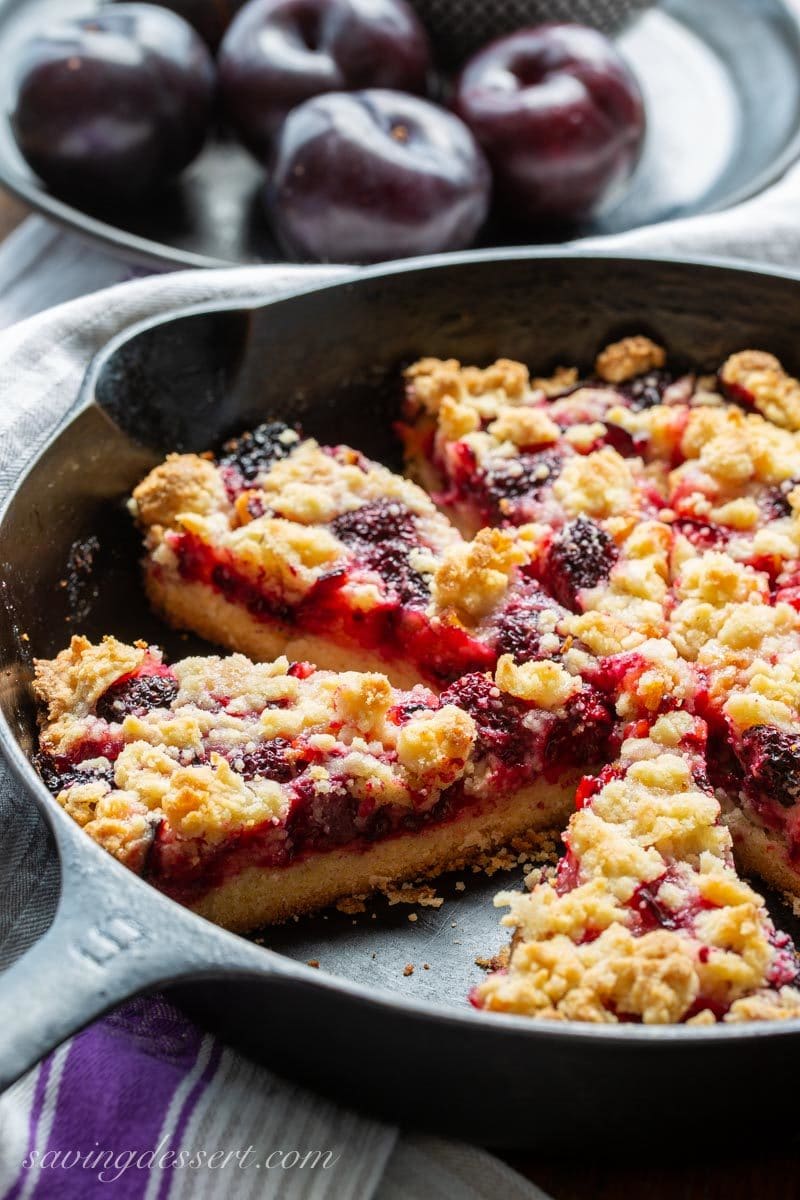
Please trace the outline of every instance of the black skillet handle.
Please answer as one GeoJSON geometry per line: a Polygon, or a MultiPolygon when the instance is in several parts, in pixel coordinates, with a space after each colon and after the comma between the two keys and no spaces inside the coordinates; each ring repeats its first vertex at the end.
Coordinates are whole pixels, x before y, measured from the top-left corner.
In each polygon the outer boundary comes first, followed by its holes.
{"type": "Polygon", "coordinates": [[[61,853],[62,893],[52,925],[39,941],[0,976],[0,1091],[6,1088],[59,1044],[111,1008],[141,992],[182,979],[234,972],[270,971],[270,956],[244,941],[228,935],[173,904],[85,842],[85,835],[75,826],[74,833],[63,826],[56,830],[61,853]]]}

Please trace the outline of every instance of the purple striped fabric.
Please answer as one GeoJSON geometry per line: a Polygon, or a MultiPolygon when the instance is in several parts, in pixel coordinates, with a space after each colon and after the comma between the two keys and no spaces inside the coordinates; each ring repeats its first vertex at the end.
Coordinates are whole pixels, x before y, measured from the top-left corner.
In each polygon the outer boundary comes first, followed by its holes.
{"type": "MultiPolygon", "coordinates": [[[[190,1119],[200,1097],[215,1073],[219,1064],[221,1048],[215,1041],[212,1046],[202,1073],[193,1085],[185,1101],[176,1114],[177,1118],[165,1149],[178,1150],[190,1119]]],[[[157,1195],[159,1200],[165,1200],[169,1193],[170,1181],[170,1171],[164,1171],[157,1195]]]]}
{"type": "Polygon", "coordinates": [[[171,1149],[176,1151],[197,1103],[219,1065],[220,1047],[161,997],[148,997],[131,1002],[75,1037],[67,1050],[46,1142],[41,1140],[41,1119],[52,1071],[53,1055],[41,1065],[29,1118],[28,1155],[37,1147],[39,1164],[45,1154],[68,1153],[67,1165],[22,1167],[5,1200],[55,1200],[89,1200],[112,1193],[116,1200],[143,1200],[146,1192],[166,1200],[174,1172],[157,1167],[157,1157],[171,1149]],[[154,1150],[155,1165],[149,1166],[146,1156],[138,1168],[135,1160],[154,1150]],[[155,1170],[160,1177],[154,1192],[150,1174],[155,1170]],[[97,1159],[111,1151],[111,1158],[97,1159]],[[132,1161],[120,1171],[129,1157],[132,1161]]]}
{"type": "MultiPolygon", "coordinates": [[[[52,1056],[49,1056],[41,1065],[38,1071],[34,1096],[29,1122],[26,1157],[30,1155],[36,1144],[37,1134],[49,1078],[52,1056]]],[[[25,1176],[21,1173],[16,1182],[7,1194],[7,1200],[17,1200],[25,1181],[25,1176]]]]}

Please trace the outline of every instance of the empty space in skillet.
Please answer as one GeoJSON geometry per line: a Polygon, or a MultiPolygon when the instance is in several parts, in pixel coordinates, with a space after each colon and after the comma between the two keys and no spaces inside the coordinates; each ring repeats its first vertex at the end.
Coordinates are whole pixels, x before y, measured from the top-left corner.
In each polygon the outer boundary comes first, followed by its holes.
{"type": "MultiPolygon", "coordinates": [[[[267,417],[301,422],[306,432],[325,441],[345,441],[396,467],[398,450],[390,429],[401,399],[400,368],[423,353],[485,363],[500,355],[520,358],[539,370],[562,362],[589,367],[598,348],[619,333],[647,332],[665,343],[674,362],[713,368],[735,349],[751,346],[776,352],[793,372],[800,364],[788,317],[800,301],[800,285],[793,280],[713,267],[595,258],[530,257],[453,261],[433,269],[407,268],[326,288],[258,308],[211,311],[159,321],[103,354],[86,391],[91,403],[60,433],[20,488],[0,527],[0,552],[6,565],[5,602],[0,613],[4,711],[27,753],[35,746],[35,725],[28,687],[31,658],[52,656],[78,631],[95,640],[110,632],[126,641],[141,637],[164,645],[170,658],[211,650],[206,644],[168,629],[148,611],[139,576],[140,539],[124,506],[130,489],[169,450],[201,450],[267,417]]],[[[463,1007],[468,989],[481,975],[474,958],[495,952],[507,939],[490,901],[498,889],[519,882],[521,871],[489,877],[467,871],[439,880],[434,889],[446,901],[439,909],[367,901],[365,914],[327,913],[263,932],[262,943],[301,961],[318,960],[323,969],[361,983],[463,1007]]],[[[788,908],[779,903],[775,920],[792,931],[788,908]]]]}

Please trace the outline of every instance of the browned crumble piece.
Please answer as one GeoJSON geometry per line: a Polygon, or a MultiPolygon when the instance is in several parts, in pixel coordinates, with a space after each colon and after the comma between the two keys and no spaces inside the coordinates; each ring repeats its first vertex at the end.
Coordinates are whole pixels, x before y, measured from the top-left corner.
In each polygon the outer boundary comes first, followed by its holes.
{"type": "Polygon", "coordinates": [[[366,911],[365,897],[361,896],[355,896],[342,899],[336,903],[337,910],[345,915],[360,914],[366,911]]]}
{"type": "Polygon", "coordinates": [[[403,973],[404,977],[408,977],[413,975],[415,969],[413,964],[407,963],[403,969],[403,973]]]}
{"type": "Polygon", "coordinates": [[[595,369],[598,376],[606,382],[613,383],[622,383],[654,369],[660,369],[665,365],[666,357],[664,349],[645,336],[625,337],[617,342],[609,344],[598,356],[595,363],[595,369]]]}
{"type": "Polygon", "coordinates": [[[396,887],[391,886],[384,889],[384,893],[391,907],[400,904],[417,904],[424,907],[439,908],[444,902],[443,897],[437,896],[435,890],[432,886],[425,884],[406,883],[396,887]]]}
{"type": "Polygon", "coordinates": [[[721,382],[732,398],[746,400],[770,421],[779,426],[794,431],[800,429],[800,381],[789,375],[775,356],[766,352],[754,350],[746,350],[729,356],[720,371],[721,382]]]}

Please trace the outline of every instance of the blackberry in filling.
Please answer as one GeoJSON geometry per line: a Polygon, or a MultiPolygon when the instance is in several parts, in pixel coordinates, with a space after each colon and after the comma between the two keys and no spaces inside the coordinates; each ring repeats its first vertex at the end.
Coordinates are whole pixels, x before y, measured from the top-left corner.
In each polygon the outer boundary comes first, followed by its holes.
{"type": "Polygon", "coordinates": [[[331,532],[353,552],[360,566],[379,575],[402,604],[427,604],[429,597],[429,585],[425,577],[411,566],[408,554],[420,545],[415,515],[404,505],[396,501],[381,499],[339,516],[330,525],[331,532]]]}
{"type": "Polygon", "coordinates": [[[114,787],[114,767],[110,763],[102,767],[94,765],[90,766],[78,762],[70,763],[40,751],[34,758],[34,764],[45,785],[53,795],[57,795],[62,791],[78,785],[105,781],[110,787],[114,787]]]}
{"type": "Polygon", "coordinates": [[[578,591],[594,587],[607,578],[618,556],[617,548],[612,538],[591,518],[581,515],[566,525],[555,535],[548,552],[545,569],[545,582],[556,599],[567,608],[575,610],[578,591]]]}
{"type": "Polygon", "coordinates": [[[663,403],[664,392],[673,383],[673,378],[670,373],[660,370],[653,370],[617,387],[620,392],[628,401],[632,411],[640,411],[663,403]]]}
{"type": "Polygon", "coordinates": [[[269,469],[274,462],[288,457],[298,443],[298,437],[295,430],[281,422],[269,422],[226,442],[217,461],[220,468],[229,468],[236,472],[244,484],[252,483],[269,469]]]}
{"type": "Polygon", "coordinates": [[[557,478],[563,467],[563,455],[551,450],[523,453],[515,458],[497,460],[486,470],[483,483],[489,510],[495,517],[508,516],[508,508],[502,502],[526,499],[535,501],[541,498],[543,490],[557,478]]]}
{"type": "Polygon", "coordinates": [[[533,748],[534,736],[522,722],[528,708],[525,704],[500,691],[489,675],[474,673],[461,678],[441,695],[441,705],[454,704],[465,710],[476,721],[477,731],[476,757],[495,756],[506,768],[524,771],[533,748]]]}
{"type": "Polygon", "coordinates": [[[800,482],[796,477],[783,482],[779,485],[769,488],[759,500],[759,506],[765,520],[774,520],[792,515],[792,509],[788,498],[789,494],[800,482]]]}
{"type": "Polygon", "coordinates": [[[276,737],[256,745],[253,749],[246,752],[234,752],[230,757],[231,766],[247,781],[258,777],[282,783],[290,781],[307,765],[303,759],[292,753],[292,743],[284,738],[276,737]]]}
{"type": "Polygon", "coordinates": [[[611,706],[594,687],[587,685],[569,701],[565,718],[557,722],[550,732],[545,746],[544,759],[546,765],[557,766],[569,761],[577,765],[594,764],[609,755],[609,741],[614,730],[615,716],[611,706]]]}
{"type": "Polygon", "coordinates": [[[142,716],[153,709],[170,707],[178,693],[179,686],[176,678],[168,672],[156,674],[138,674],[119,680],[110,686],[99,699],[96,706],[96,716],[108,722],[121,722],[127,715],[142,716]]]}
{"type": "Polygon", "coordinates": [[[533,581],[528,581],[524,590],[512,597],[496,618],[491,642],[497,655],[510,654],[519,662],[556,658],[560,655],[564,639],[553,631],[558,619],[564,615],[564,610],[533,581]]]}
{"type": "Polygon", "coordinates": [[[749,793],[766,793],[784,807],[792,807],[800,797],[800,735],[795,735],[771,726],[761,725],[749,728],[742,734],[739,749],[739,756],[745,771],[744,789],[749,793]]]}

